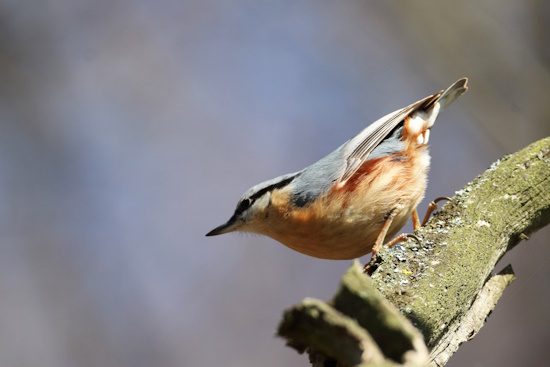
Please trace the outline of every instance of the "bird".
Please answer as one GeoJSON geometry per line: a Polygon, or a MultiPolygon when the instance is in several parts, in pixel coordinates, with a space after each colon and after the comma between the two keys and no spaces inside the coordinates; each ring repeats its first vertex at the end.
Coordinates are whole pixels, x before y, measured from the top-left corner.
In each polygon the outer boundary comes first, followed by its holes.
{"type": "Polygon", "coordinates": [[[436,204],[432,202],[423,222],[418,219],[417,207],[425,195],[430,159],[428,144],[431,129],[441,111],[468,90],[466,78],[461,78],[447,88],[378,119],[331,153],[301,171],[283,175],[255,185],[242,195],[233,214],[227,222],[208,232],[205,236],[213,236],[233,232],[246,232],[268,236],[296,251],[316,258],[337,260],[356,259],[373,251],[372,262],[384,244],[391,246],[411,235],[403,234],[390,241],[412,217],[414,230],[425,224],[436,204]]]}

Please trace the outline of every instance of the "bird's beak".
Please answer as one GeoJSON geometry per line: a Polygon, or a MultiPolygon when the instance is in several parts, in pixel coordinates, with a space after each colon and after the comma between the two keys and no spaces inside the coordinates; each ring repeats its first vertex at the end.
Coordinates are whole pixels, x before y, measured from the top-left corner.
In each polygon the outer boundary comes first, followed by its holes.
{"type": "Polygon", "coordinates": [[[228,222],[219,226],[206,234],[206,236],[212,236],[219,235],[235,231],[240,225],[241,221],[240,221],[234,217],[232,217],[228,222]]]}

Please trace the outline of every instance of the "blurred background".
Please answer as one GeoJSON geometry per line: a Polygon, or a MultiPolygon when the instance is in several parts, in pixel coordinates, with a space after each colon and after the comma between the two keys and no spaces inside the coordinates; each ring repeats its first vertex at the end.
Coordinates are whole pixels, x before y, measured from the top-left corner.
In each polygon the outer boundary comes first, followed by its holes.
{"type": "MultiPolygon", "coordinates": [[[[309,366],[308,361],[273,336],[283,309],[308,297],[330,299],[350,261],[323,261],[296,253],[268,238],[239,235],[204,238],[205,233],[228,219],[242,193],[256,183],[307,166],[328,153],[381,116],[438,91],[463,76],[470,77],[470,91],[449,108],[437,122],[431,136],[432,166],[429,187],[419,212],[424,213],[429,199],[454,193],[499,158],[550,134],[550,2],[540,0],[435,2],[297,1],[73,0],[0,1],[0,366],[77,366],[309,366]]],[[[550,360],[549,228],[545,228],[507,255],[498,267],[512,263],[518,278],[502,299],[478,336],[460,348],[448,366],[542,366],[550,360]]]]}

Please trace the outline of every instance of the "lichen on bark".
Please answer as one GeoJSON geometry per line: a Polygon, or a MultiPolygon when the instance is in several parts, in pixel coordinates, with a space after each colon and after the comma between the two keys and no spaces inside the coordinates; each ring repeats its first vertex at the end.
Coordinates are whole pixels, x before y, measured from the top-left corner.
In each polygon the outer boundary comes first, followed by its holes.
{"type": "MultiPolygon", "coordinates": [[[[506,287],[514,278],[510,267],[497,275],[491,275],[497,263],[505,253],[532,233],[550,222],[550,136],[496,162],[484,173],[456,193],[452,200],[431,218],[427,225],[414,233],[421,239],[421,245],[412,239],[391,248],[383,248],[379,255],[381,261],[370,280],[365,282],[355,264],[343,278],[341,287],[332,301],[325,307],[315,303],[327,320],[341,334],[343,330],[354,338],[361,335],[368,335],[355,348],[349,343],[350,350],[368,354],[369,347],[377,357],[367,365],[427,365],[424,349],[418,346],[418,339],[408,326],[412,324],[421,331],[427,347],[431,350],[429,362],[431,366],[443,366],[461,343],[468,340],[476,334],[506,287]],[[384,333],[396,333],[404,339],[401,347],[393,348],[384,333]],[[395,324],[396,308],[406,317],[400,319],[401,326],[395,324]],[[378,351],[384,352],[384,359],[380,362],[378,351]],[[370,316],[381,325],[371,325],[370,316]],[[389,303],[379,301],[382,294],[389,303]],[[357,331],[357,327],[365,329],[365,333],[357,331]]],[[[299,351],[308,350],[315,365],[323,365],[327,361],[338,362],[338,366],[355,365],[356,359],[338,357],[336,351],[330,348],[331,338],[330,325],[323,327],[323,344],[308,343],[317,339],[307,333],[316,333],[316,327],[303,329],[302,321],[311,326],[312,320],[298,315],[312,305],[310,300],[286,311],[278,334],[299,344],[299,351]]],[[[339,335],[332,335],[336,344],[339,335]]],[[[361,358],[361,364],[369,360],[361,358]]]]}
{"type": "Polygon", "coordinates": [[[448,328],[449,324],[465,313],[489,277],[499,259],[523,238],[550,221],[550,137],[539,141],[512,155],[507,156],[496,162],[484,173],[456,193],[452,203],[448,203],[422,228],[415,233],[422,239],[422,246],[412,240],[381,252],[382,263],[373,276],[376,287],[422,331],[429,347],[433,346],[448,328]]]}

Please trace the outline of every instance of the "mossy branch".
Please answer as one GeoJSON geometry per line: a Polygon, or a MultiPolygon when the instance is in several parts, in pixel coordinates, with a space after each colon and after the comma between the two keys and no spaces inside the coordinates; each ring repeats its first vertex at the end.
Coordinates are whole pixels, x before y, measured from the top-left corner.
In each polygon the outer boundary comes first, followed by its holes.
{"type": "Polygon", "coordinates": [[[354,265],[344,276],[340,289],[329,304],[309,300],[286,311],[278,332],[300,351],[308,350],[314,367],[336,362],[340,366],[386,366],[390,365],[415,366],[443,366],[462,343],[476,335],[507,285],[515,279],[510,266],[499,274],[491,276],[497,263],[505,253],[536,230],[550,223],[550,136],[496,162],[484,173],[457,193],[426,225],[414,233],[422,239],[422,246],[412,240],[379,252],[381,262],[370,280],[361,273],[359,265],[354,265]],[[345,349],[338,347],[344,334],[350,342],[345,349]],[[422,333],[425,343],[421,339],[417,329],[422,333]],[[311,304],[317,308],[312,312],[311,304]]]}

